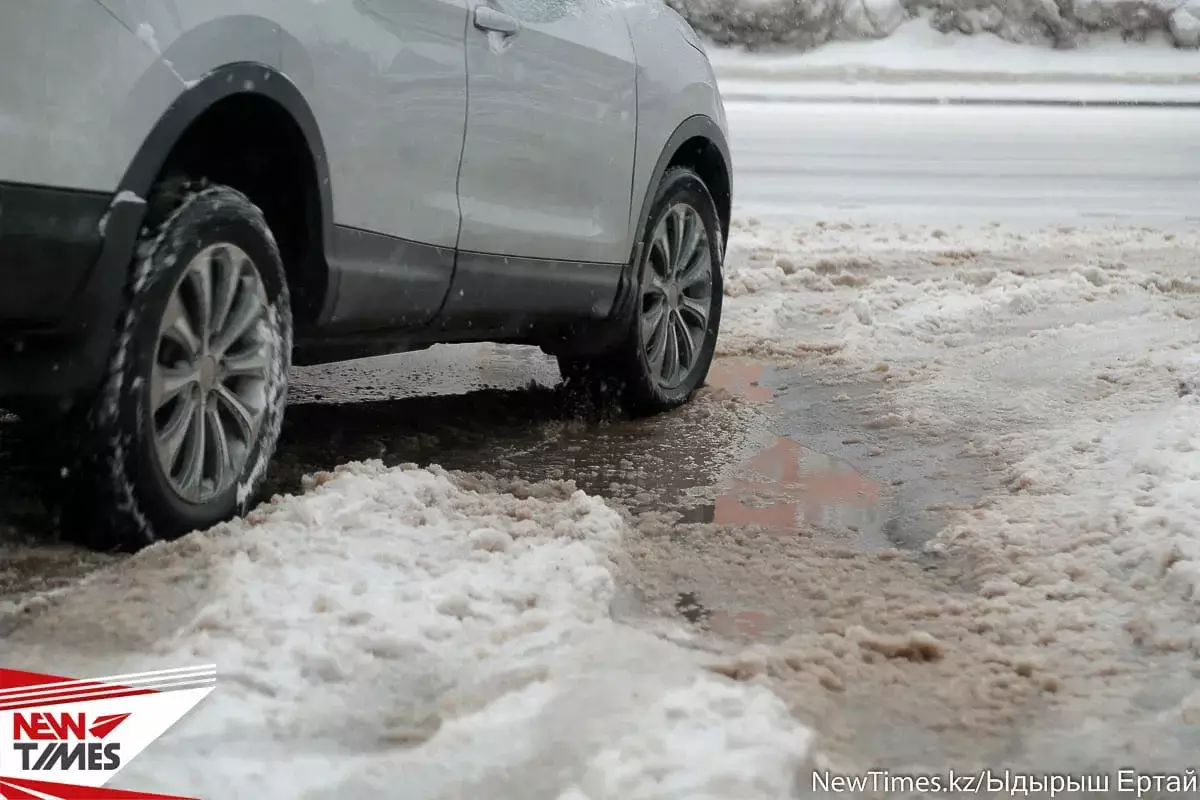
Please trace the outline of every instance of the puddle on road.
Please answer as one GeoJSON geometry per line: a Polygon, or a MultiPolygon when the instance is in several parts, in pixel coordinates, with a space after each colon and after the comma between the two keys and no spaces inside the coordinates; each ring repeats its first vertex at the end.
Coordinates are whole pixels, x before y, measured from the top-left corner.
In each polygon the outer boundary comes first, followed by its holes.
{"type": "Polygon", "coordinates": [[[707,381],[708,385],[716,389],[723,390],[754,404],[769,403],[775,394],[771,388],[760,385],[767,371],[766,365],[732,359],[720,359],[713,362],[707,381]]]}
{"type": "MultiPolygon", "coordinates": [[[[868,550],[892,549],[885,532],[888,516],[882,484],[860,473],[849,462],[806,447],[788,437],[776,437],[748,459],[735,467],[719,488],[712,503],[685,511],[683,522],[760,527],[785,535],[816,528],[844,543],[868,550]]],[[[755,404],[769,404],[775,392],[762,384],[769,372],[765,365],[733,360],[715,362],[709,384],[755,404]]]]}
{"type": "MultiPolygon", "coordinates": [[[[268,478],[267,492],[296,492],[301,475],[357,459],[378,458],[389,464],[411,462],[531,481],[570,479],[585,491],[616,500],[642,521],[667,533],[690,521],[763,528],[780,535],[811,535],[813,530],[859,547],[883,546],[884,505],[879,486],[846,464],[763,429],[761,410],[773,403],[772,368],[738,359],[717,359],[710,374],[709,385],[694,402],[677,411],[646,419],[586,420],[556,385],[553,360],[531,349],[488,346],[361,361],[298,371],[279,449],[268,478]]],[[[41,541],[36,544],[12,533],[0,535],[0,552],[10,568],[19,561],[30,565],[0,579],[0,591],[15,595],[31,587],[32,576],[57,574],[44,560],[61,563],[64,580],[95,568],[90,554],[68,546],[55,549],[46,521],[19,519],[20,497],[29,492],[12,469],[10,478],[0,482],[0,521],[41,541]]],[[[0,425],[0,464],[10,466],[13,456],[3,444],[12,425],[0,425]]],[[[721,626],[721,612],[714,612],[713,625],[721,626]]]]}
{"type": "MultiPolygon", "coordinates": [[[[715,525],[721,529],[795,540],[813,540],[815,544],[866,552],[894,551],[895,546],[886,535],[891,512],[883,483],[866,476],[847,461],[807,447],[792,438],[776,435],[767,430],[744,430],[740,455],[701,486],[704,499],[689,507],[681,507],[679,523],[715,525]]],[[[688,622],[728,638],[761,640],[788,626],[766,611],[732,603],[729,591],[718,592],[725,599],[714,604],[711,589],[702,583],[691,590],[674,594],[673,610],[688,622]]],[[[769,417],[757,413],[751,427],[771,426],[768,407],[775,401],[771,366],[735,359],[720,359],[714,363],[708,382],[710,388],[762,409],[769,417]]],[[[693,440],[696,448],[716,449],[715,443],[700,435],[693,440]]],[[[696,579],[685,572],[675,574],[681,588],[696,579]]],[[[707,538],[713,534],[696,530],[696,537],[707,538]]]]}
{"type": "MultiPolygon", "coordinates": [[[[716,359],[706,387],[695,402],[676,411],[646,419],[615,419],[597,423],[578,418],[551,379],[546,355],[493,348],[458,351],[464,355],[447,375],[486,375],[506,388],[368,402],[299,404],[290,408],[278,464],[276,475],[328,468],[331,460],[379,457],[392,464],[407,461],[531,480],[569,479],[586,491],[616,500],[636,516],[652,515],[666,525],[705,523],[765,528],[781,535],[811,535],[815,529],[841,543],[865,549],[889,548],[884,529],[888,515],[880,484],[860,474],[847,462],[771,433],[763,424],[775,394],[770,366],[741,359],[716,359]]],[[[358,364],[340,379],[332,368],[317,377],[316,385],[364,385],[372,393],[402,391],[407,380],[429,364],[423,353],[417,360],[396,358],[358,364]]]]}
{"type": "Polygon", "coordinates": [[[892,549],[884,530],[888,517],[881,484],[861,474],[845,461],[807,448],[786,437],[778,437],[771,445],[734,469],[738,476],[726,482],[711,505],[686,511],[683,521],[725,525],[762,527],[781,534],[794,534],[816,528],[844,543],[871,550],[892,549]]]}

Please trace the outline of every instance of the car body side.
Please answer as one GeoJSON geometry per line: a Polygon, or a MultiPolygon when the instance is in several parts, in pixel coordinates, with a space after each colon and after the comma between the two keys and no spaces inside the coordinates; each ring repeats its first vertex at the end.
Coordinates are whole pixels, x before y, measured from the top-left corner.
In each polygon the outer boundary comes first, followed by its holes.
{"type": "MultiPolygon", "coordinates": [[[[686,22],[658,3],[621,5],[595,0],[610,33],[588,52],[609,75],[576,93],[552,80],[562,62],[527,60],[528,79],[550,81],[542,98],[516,95],[514,121],[548,103],[575,103],[569,137],[552,157],[587,160],[577,175],[526,189],[513,203],[576,203],[577,239],[535,236],[549,214],[528,215],[528,240],[540,243],[521,253],[521,236],[488,236],[488,215],[510,181],[537,163],[538,150],[480,117],[481,144],[473,149],[467,117],[469,61],[499,63],[523,45],[519,39],[509,49],[470,25],[476,0],[215,0],[189,4],[143,0],[44,0],[4,10],[0,52],[30,69],[0,72],[0,206],[0,262],[11,290],[0,301],[0,395],[71,395],[98,382],[111,344],[112,329],[139,231],[147,224],[151,191],[173,172],[200,173],[243,190],[261,206],[281,245],[296,308],[297,363],[312,363],[415,348],[438,342],[487,340],[537,343],[549,350],[601,348],[611,329],[627,317],[640,234],[656,184],[669,166],[686,162],[708,181],[727,229],[730,204],[730,166],[723,107],[708,61],[686,22]],[[602,174],[604,147],[627,150],[627,163],[602,174]],[[627,67],[630,95],[607,100],[627,67]],[[613,187],[629,187],[619,204],[623,228],[614,221],[613,187]],[[477,219],[480,236],[464,239],[468,219],[477,219]],[[212,159],[245,146],[245,158],[212,159]],[[3,259],[26,265],[18,274],[3,259]]],[[[586,16],[547,25],[593,25],[586,16]]],[[[549,163],[541,169],[570,170],[575,164],[549,163]]]]}

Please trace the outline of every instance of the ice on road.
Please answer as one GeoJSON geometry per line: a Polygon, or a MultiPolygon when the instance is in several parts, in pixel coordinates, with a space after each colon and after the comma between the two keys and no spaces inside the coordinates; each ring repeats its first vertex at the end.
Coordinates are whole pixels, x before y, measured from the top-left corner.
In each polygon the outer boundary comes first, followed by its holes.
{"type": "Polygon", "coordinates": [[[839,219],[984,224],[997,220],[1035,225],[1081,221],[1179,226],[1200,221],[1200,114],[1193,109],[1005,107],[729,102],[728,107],[732,154],[737,174],[735,201],[741,214],[797,220],[839,219]]]}

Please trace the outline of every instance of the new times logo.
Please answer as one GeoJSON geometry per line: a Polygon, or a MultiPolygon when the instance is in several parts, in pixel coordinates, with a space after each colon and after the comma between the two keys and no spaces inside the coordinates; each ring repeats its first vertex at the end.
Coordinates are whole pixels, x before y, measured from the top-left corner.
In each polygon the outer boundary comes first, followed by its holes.
{"type": "Polygon", "coordinates": [[[0,668],[0,800],[47,800],[83,798],[170,798],[174,796],[100,788],[215,689],[216,671],[212,665],[87,679],[79,679],[0,668]]]}
{"type": "Polygon", "coordinates": [[[130,717],[130,713],[102,714],[90,718],[83,712],[74,713],[38,711],[18,712],[13,713],[13,746],[20,754],[20,771],[117,770],[121,765],[121,744],[117,741],[104,741],[120,724],[130,717]]]}

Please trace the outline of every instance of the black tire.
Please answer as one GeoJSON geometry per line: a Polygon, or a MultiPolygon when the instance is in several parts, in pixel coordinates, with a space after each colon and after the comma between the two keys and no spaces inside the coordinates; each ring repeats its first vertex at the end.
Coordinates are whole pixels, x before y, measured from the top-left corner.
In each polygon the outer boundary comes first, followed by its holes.
{"type": "Polygon", "coordinates": [[[686,167],[672,167],[665,173],[654,198],[642,237],[641,263],[637,267],[637,295],[630,318],[622,323],[625,329],[617,345],[602,355],[583,357],[562,355],[557,358],[567,390],[585,394],[603,404],[615,404],[633,415],[646,415],[663,412],[684,405],[704,383],[714,356],[721,318],[724,246],[720,219],[708,187],[695,171],[686,167]],[[646,283],[652,269],[651,252],[655,231],[668,213],[681,204],[693,209],[703,223],[711,269],[711,305],[692,367],[678,384],[666,385],[656,378],[648,359],[641,320],[646,283]]]}
{"type": "Polygon", "coordinates": [[[137,248],[105,382],[88,408],[67,421],[66,437],[81,454],[62,469],[59,484],[53,493],[63,533],[97,549],[135,550],[156,541],[174,539],[245,513],[256,499],[278,440],[285,404],[292,343],[292,321],[287,283],[278,248],[260,210],[247,197],[228,187],[213,185],[181,193],[163,220],[144,235],[137,248]],[[256,286],[266,298],[265,310],[248,329],[267,344],[262,351],[266,364],[261,381],[262,410],[250,446],[239,449],[240,468],[226,471],[237,479],[225,489],[191,503],[176,490],[155,452],[155,421],[150,408],[151,373],[160,351],[160,324],[189,264],[210,246],[225,244],[239,248],[248,258],[260,281],[256,286]]]}

